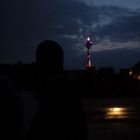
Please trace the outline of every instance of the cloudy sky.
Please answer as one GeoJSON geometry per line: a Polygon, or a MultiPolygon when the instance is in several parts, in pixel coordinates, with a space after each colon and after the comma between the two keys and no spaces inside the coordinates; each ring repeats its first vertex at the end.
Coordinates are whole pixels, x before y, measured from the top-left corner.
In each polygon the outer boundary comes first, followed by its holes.
{"type": "Polygon", "coordinates": [[[15,63],[19,61],[23,61],[25,63],[31,63],[35,61],[35,51],[38,44],[41,41],[48,39],[56,40],[63,48],[65,53],[65,63],[64,65],[66,69],[83,69],[86,62],[85,63],[86,50],[84,44],[87,35],[89,34],[94,43],[92,47],[92,56],[93,62],[96,67],[112,66],[116,69],[130,67],[140,60],[140,0],[29,0],[13,0],[15,1],[7,0],[2,0],[0,4],[0,15],[1,19],[0,26],[0,63],[15,63]]]}

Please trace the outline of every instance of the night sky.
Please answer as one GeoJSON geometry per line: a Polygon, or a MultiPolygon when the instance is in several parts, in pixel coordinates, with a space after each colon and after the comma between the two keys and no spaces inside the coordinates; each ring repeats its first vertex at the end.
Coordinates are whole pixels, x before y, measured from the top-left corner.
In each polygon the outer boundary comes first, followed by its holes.
{"type": "Polygon", "coordinates": [[[35,61],[35,51],[38,44],[42,41],[46,39],[51,39],[56,41],[63,47],[65,55],[65,61],[64,65],[66,69],[83,69],[85,64],[85,57],[86,55],[84,43],[87,35],[89,34],[94,43],[92,49],[92,53],[93,63],[98,67],[111,66],[117,69],[130,67],[140,60],[140,0],[13,0],[2,0],[0,3],[0,16],[1,20],[0,25],[0,63],[8,63],[13,64],[19,61],[26,63],[31,63],[35,61]]]}

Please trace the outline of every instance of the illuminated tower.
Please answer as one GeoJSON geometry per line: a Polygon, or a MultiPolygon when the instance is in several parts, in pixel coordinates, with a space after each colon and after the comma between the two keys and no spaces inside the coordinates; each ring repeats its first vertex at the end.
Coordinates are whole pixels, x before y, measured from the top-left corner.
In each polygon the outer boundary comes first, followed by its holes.
{"type": "Polygon", "coordinates": [[[90,38],[89,35],[86,40],[85,45],[87,49],[86,62],[86,69],[90,69],[93,68],[91,61],[91,47],[93,44],[93,43],[90,38]]]}

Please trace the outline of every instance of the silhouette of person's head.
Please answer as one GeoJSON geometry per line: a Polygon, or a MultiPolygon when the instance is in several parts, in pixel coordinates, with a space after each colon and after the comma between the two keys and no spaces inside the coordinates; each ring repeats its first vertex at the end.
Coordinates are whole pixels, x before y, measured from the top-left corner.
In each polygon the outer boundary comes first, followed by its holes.
{"type": "Polygon", "coordinates": [[[64,58],[63,54],[63,50],[60,45],[56,42],[51,40],[46,40],[42,42],[38,45],[36,53],[36,58],[37,64],[39,67],[39,69],[45,71],[43,72],[56,73],[61,72],[63,69],[63,56],[64,58]]]}

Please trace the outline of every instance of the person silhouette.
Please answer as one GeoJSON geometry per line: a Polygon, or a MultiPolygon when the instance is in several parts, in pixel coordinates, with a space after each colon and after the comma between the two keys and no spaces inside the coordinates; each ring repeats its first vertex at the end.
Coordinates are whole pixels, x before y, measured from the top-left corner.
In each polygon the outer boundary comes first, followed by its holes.
{"type": "Polygon", "coordinates": [[[30,128],[27,135],[27,139],[36,139],[40,140],[45,139],[51,139],[55,140],[58,139],[65,140],[69,140],[73,139],[76,140],[80,140],[85,139],[86,135],[86,130],[84,117],[83,115],[81,103],[79,98],[75,95],[74,94],[74,87],[73,83],[68,76],[65,75],[63,71],[63,66],[64,56],[62,47],[56,42],[51,40],[45,40],[38,45],[36,53],[37,71],[37,80],[36,84],[35,89],[39,97],[39,107],[37,112],[33,120],[30,128]]]}

